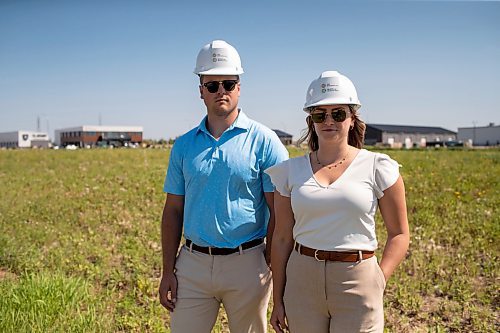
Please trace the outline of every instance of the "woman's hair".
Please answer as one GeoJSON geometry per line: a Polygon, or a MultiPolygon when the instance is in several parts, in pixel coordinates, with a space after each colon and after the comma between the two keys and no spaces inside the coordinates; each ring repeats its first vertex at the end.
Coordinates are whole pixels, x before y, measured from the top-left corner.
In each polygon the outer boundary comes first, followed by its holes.
{"type": "MultiPolygon", "coordinates": [[[[349,129],[348,140],[348,144],[357,148],[362,148],[363,146],[366,127],[365,123],[360,119],[355,108],[351,105],[349,105],[351,116],[354,120],[353,123],[353,127],[349,129]]],[[[312,151],[317,151],[319,148],[319,144],[318,137],[314,129],[314,124],[310,116],[307,116],[306,121],[308,126],[304,135],[299,139],[298,143],[300,144],[307,141],[309,149],[312,151]]],[[[313,108],[309,110],[309,113],[313,111],[313,108]]]]}

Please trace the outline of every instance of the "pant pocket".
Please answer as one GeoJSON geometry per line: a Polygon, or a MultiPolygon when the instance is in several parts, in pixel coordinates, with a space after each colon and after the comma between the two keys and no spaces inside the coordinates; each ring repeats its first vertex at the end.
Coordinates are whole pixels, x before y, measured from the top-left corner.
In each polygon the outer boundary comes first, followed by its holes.
{"type": "Polygon", "coordinates": [[[382,284],[382,289],[385,290],[386,286],[387,283],[383,272],[378,262],[379,261],[375,261],[376,269],[378,273],[379,278],[382,284]]]}

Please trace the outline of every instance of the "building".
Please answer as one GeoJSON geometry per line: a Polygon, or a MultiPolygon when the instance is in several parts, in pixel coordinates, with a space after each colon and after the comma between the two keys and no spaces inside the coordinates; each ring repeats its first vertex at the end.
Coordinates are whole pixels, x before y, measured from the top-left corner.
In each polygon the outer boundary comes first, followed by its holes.
{"type": "Polygon", "coordinates": [[[143,128],[139,126],[89,126],[85,125],[76,127],[55,130],[55,145],[62,146],[74,145],[80,147],[112,146],[114,147],[127,146],[131,144],[139,144],[142,142],[143,134],[143,128]]]}
{"type": "Polygon", "coordinates": [[[50,146],[50,142],[48,134],[43,132],[38,132],[19,130],[20,131],[8,132],[0,133],[0,147],[11,148],[47,148],[50,146]]]}
{"type": "Polygon", "coordinates": [[[448,145],[452,143],[456,143],[457,137],[457,133],[440,127],[410,126],[398,125],[366,124],[365,143],[367,145],[378,145],[396,148],[406,147],[407,148],[416,147],[439,146],[448,145]]]}
{"type": "Polygon", "coordinates": [[[470,127],[458,128],[458,140],[464,142],[469,143],[475,146],[483,146],[500,145],[500,126],[491,123],[487,126],[481,127],[470,127]]]}
{"type": "Polygon", "coordinates": [[[273,130],[277,135],[280,140],[285,146],[287,145],[291,145],[292,143],[292,135],[282,131],[281,130],[273,129],[273,130]]]}

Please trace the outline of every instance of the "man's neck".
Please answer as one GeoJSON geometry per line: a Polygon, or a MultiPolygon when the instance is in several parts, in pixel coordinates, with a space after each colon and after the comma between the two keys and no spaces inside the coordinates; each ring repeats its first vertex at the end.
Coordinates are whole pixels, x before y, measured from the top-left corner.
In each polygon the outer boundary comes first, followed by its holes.
{"type": "Polygon", "coordinates": [[[207,116],[207,122],[206,126],[208,130],[217,141],[222,135],[236,120],[239,114],[239,110],[240,109],[236,108],[228,114],[224,115],[216,115],[209,113],[207,116]]]}

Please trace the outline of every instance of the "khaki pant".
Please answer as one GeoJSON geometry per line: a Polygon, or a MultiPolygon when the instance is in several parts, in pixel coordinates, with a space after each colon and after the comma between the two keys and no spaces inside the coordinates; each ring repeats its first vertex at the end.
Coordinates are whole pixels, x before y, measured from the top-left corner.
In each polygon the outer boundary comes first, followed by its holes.
{"type": "Polygon", "coordinates": [[[252,333],[267,332],[267,309],[271,291],[271,273],[265,261],[263,252],[266,245],[263,244],[236,254],[220,256],[213,256],[190,250],[183,245],[176,262],[176,274],[178,282],[178,293],[174,311],[171,314],[171,332],[176,333],[210,333],[216,321],[221,302],[227,314],[229,327],[232,333],[252,333]]]}
{"type": "Polygon", "coordinates": [[[385,285],[385,279],[375,257],[354,263],[342,262],[319,262],[314,258],[302,255],[293,250],[287,265],[287,279],[284,296],[284,304],[290,330],[293,333],[316,333],[383,332],[384,325],[383,302],[383,296],[385,285]]]}

